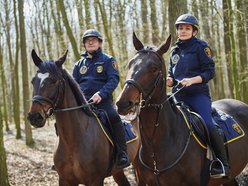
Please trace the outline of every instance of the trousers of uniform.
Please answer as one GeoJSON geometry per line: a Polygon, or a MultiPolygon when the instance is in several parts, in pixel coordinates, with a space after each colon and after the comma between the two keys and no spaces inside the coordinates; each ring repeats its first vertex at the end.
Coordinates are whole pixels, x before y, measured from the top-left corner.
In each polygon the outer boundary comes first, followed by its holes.
{"type": "Polygon", "coordinates": [[[212,105],[212,101],[209,95],[203,92],[204,93],[188,94],[181,94],[179,93],[175,95],[176,100],[179,102],[183,102],[187,105],[189,106],[197,113],[202,117],[205,122],[207,126],[209,131],[212,131],[214,125],[212,121],[212,117],[211,114],[212,110],[211,105],[212,105]]]}
{"type": "Polygon", "coordinates": [[[107,113],[111,124],[115,124],[122,121],[121,120],[121,119],[117,111],[114,106],[113,102],[110,100],[102,100],[100,103],[95,105],[98,109],[102,109],[105,110],[106,114],[107,113]]]}

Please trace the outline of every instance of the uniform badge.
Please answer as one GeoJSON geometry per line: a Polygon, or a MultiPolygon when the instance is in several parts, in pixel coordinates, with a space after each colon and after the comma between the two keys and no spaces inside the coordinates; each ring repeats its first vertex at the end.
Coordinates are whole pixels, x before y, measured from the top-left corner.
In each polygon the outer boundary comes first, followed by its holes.
{"type": "Polygon", "coordinates": [[[97,73],[102,73],[103,71],[103,66],[97,66],[97,73]]]}
{"type": "Polygon", "coordinates": [[[173,64],[177,64],[180,58],[181,57],[177,54],[176,54],[172,56],[172,62],[173,64]]]}
{"type": "Polygon", "coordinates": [[[211,51],[209,47],[206,47],[204,50],[206,54],[208,57],[212,57],[212,55],[211,51]]]}
{"type": "Polygon", "coordinates": [[[112,65],[115,70],[118,70],[118,66],[116,62],[113,62],[112,65]]]}
{"type": "Polygon", "coordinates": [[[80,69],[80,74],[82,74],[82,75],[86,73],[88,69],[87,66],[84,65],[84,67],[83,65],[80,69]]]}

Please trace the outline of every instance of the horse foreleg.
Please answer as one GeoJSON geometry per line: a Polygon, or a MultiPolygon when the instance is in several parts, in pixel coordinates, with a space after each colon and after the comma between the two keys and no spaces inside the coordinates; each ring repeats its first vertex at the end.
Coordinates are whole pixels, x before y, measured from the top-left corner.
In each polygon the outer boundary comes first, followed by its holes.
{"type": "Polygon", "coordinates": [[[69,182],[60,178],[59,179],[59,186],[78,186],[78,184],[69,182]]]}
{"type": "Polygon", "coordinates": [[[115,172],[115,174],[113,176],[113,177],[115,181],[118,185],[119,186],[130,186],[130,184],[126,176],[125,175],[123,170],[122,170],[115,172]]]}

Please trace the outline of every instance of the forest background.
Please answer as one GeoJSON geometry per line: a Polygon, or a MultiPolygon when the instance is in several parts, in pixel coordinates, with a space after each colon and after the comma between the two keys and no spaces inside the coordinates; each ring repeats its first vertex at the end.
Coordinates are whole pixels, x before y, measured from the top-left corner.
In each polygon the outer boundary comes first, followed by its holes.
{"type": "MultiPolygon", "coordinates": [[[[248,39],[247,35],[248,25],[248,3],[244,0],[121,0],[4,0],[0,0],[0,99],[0,186],[2,180],[7,180],[7,176],[3,173],[7,171],[3,140],[3,130],[10,131],[9,125],[14,123],[16,139],[20,139],[25,135],[26,145],[33,147],[34,143],[32,135],[32,130],[26,119],[30,104],[32,89],[30,81],[37,70],[31,59],[31,50],[34,49],[42,59],[58,59],[68,48],[69,52],[65,67],[70,73],[75,62],[80,59],[80,53],[84,50],[81,38],[84,31],[90,28],[94,28],[100,31],[103,36],[104,51],[117,59],[121,76],[120,84],[115,93],[115,97],[119,94],[124,83],[127,70],[127,63],[135,53],[132,43],[132,32],[135,31],[138,37],[146,44],[158,46],[172,33],[173,39],[173,44],[176,40],[175,27],[174,23],[177,17],[184,13],[191,13],[199,19],[200,29],[198,37],[208,42],[213,51],[216,68],[216,76],[210,83],[211,93],[213,100],[224,98],[234,98],[248,103],[247,62],[247,47],[248,39]],[[21,130],[24,129],[24,135],[21,130]]],[[[166,63],[168,58],[168,53],[164,55],[166,63]]]]}

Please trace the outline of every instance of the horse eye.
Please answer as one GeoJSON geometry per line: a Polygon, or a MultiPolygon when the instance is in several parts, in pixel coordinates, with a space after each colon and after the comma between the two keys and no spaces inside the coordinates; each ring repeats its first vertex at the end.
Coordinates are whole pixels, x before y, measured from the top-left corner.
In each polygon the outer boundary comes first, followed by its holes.
{"type": "Polygon", "coordinates": [[[149,65],[150,72],[154,73],[158,71],[159,70],[157,66],[153,65],[149,65]]]}
{"type": "Polygon", "coordinates": [[[158,69],[156,67],[152,67],[154,68],[151,68],[151,70],[154,74],[158,69]]]}

